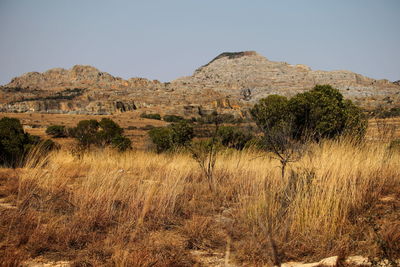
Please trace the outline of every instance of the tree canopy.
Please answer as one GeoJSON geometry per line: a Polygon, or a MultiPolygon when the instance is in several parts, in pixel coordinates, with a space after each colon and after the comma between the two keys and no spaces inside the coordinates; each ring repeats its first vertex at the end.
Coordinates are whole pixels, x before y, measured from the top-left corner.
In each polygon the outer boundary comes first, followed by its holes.
{"type": "Polygon", "coordinates": [[[290,99],[282,96],[275,95],[271,95],[266,98],[262,99],[252,108],[251,113],[254,119],[261,129],[265,131],[274,131],[289,125],[293,138],[300,139],[306,135],[310,136],[316,140],[323,138],[331,138],[345,134],[358,138],[362,138],[365,134],[367,123],[366,118],[360,109],[353,104],[350,100],[345,100],[340,92],[329,85],[317,85],[310,91],[298,94],[290,99]]]}

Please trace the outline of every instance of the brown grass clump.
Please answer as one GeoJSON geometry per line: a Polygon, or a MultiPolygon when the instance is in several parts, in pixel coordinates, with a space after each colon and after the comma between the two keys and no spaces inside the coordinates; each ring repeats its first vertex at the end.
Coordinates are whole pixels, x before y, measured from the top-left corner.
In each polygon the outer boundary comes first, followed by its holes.
{"type": "Polygon", "coordinates": [[[376,144],[355,146],[345,142],[331,141],[313,145],[300,161],[290,165],[286,177],[282,180],[278,163],[266,153],[262,158],[257,151],[222,151],[218,156],[214,174],[215,189],[212,193],[196,162],[187,154],[157,154],[136,151],[120,154],[107,150],[90,152],[78,160],[66,151],[56,152],[33,167],[28,165],[22,170],[0,170],[0,187],[3,198],[15,199],[16,209],[0,208],[0,261],[7,266],[16,265],[23,260],[40,256],[53,260],[69,260],[77,266],[192,266],[195,262],[191,250],[229,251],[228,260],[255,265],[290,260],[315,260],[337,254],[394,257],[398,256],[399,229],[396,197],[388,202],[384,197],[398,195],[400,191],[400,154],[388,153],[384,146],[376,144]],[[376,216],[383,206],[386,214],[376,216]]]}

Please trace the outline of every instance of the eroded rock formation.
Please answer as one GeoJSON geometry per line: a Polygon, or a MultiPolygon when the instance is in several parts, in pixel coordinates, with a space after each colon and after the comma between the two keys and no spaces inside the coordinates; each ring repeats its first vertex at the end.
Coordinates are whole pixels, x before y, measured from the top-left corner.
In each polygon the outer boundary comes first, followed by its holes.
{"type": "Polygon", "coordinates": [[[400,86],[398,81],[393,83],[386,80],[376,80],[348,71],[314,71],[304,65],[291,65],[287,63],[270,61],[266,58],[253,51],[222,53],[207,64],[196,70],[192,76],[179,78],[169,83],[163,83],[142,78],[131,78],[127,80],[108,74],[90,66],[77,65],[68,70],[60,68],[51,69],[43,73],[31,72],[15,78],[8,84],[0,87],[0,110],[10,112],[39,112],[60,113],[109,114],[128,111],[143,108],[160,107],[168,113],[173,113],[189,116],[197,116],[200,110],[216,109],[226,113],[241,114],[240,110],[248,108],[259,99],[271,94],[278,94],[288,96],[311,89],[317,84],[329,84],[339,89],[345,97],[349,98],[365,108],[373,108],[379,105],[391,106],[400,103],[400,86]]]}

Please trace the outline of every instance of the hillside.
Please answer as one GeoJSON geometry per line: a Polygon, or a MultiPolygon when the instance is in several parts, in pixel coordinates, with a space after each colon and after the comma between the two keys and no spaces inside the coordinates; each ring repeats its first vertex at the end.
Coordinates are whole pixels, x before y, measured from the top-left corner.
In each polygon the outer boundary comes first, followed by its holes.
{"type": "Polygon", "coordinates": [[[192,76],[183,77],[167,83],[163,83],[142,78],[131,78],[127,80],[108,74],[90,66],[77,65],[68,70],[60,68],[51,69],[43,73],[31,72],[15,78],[10,83],[0,87],[0,110],[4,112],[34,112],[84,114],[111,114],[144,108],[164,109],[166,113],[194,116],[217,109],[221,112],[232,113],[238,116],[246,116],[246,108],[261,98],[271,94],[277,94],[291,96],[299,92],[308,90],[317,84],[330,84],[339,89],[345,97],[349,98],[365,108],[372,108],[382,105],[390,107],[400,102],[400,85],[386,80],[375,80],[346,70],[330,71],[315,71],[305,65],[291,65],[287,63],[271,61],[253,51],[246,52],[222,53],[207,64],[197,69],[192,76]]]}

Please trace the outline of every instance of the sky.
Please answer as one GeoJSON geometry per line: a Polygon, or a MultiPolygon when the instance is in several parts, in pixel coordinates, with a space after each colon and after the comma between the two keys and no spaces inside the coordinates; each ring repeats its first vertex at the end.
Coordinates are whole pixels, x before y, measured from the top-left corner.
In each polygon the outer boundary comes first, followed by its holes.
{"type": "Polygon", "coordinates": [[[15,77],[31,71],[42,72],[55,67],[70,68],[77,64],[90,65],[121,78],[140,77],[159,80],[164,82],[192,74],[195,69],[205,64],[221,53],[254,50],[270,60],[309,65],[313,70],[349,70],[376,79],[400,80],[400,0],[279,0],[274,1],[264,0],[132,0],[128,1],[74,0],[0,0],[0,84],[5,84],[15,77]]]}

